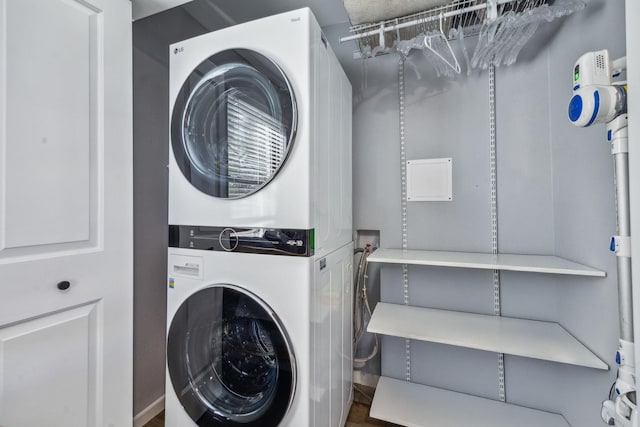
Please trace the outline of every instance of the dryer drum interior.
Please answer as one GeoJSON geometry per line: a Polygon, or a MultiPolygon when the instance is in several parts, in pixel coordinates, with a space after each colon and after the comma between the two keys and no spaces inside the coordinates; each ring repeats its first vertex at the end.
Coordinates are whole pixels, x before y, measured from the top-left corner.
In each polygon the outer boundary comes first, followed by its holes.
{"type": "Polygon", "coordinates": [[[284,73],[275,62],[256,52],[245,49],[233,49],[216,53],[198,65],[187,78],[176,98],[171,119],[171,135],[173,152],[179,167],[186,178],[200,191],[219,198],[237,199],[254,193],[266,185],[278,172],[286,159],[294,139],[297,123],[297,109],[292,88],[284,73]]]}
{"type": "Polygon", "coordinates": [[[167,347],[167,361],[170,379],[177,396],[186,411],[198,426],[277,426],[290,407],[295,389],[295,360],[289,340],[279,321],[270,308],[255,296],[242,289],[232,285],[215,285],[203,289],[190,296],[178,309],[169,328],[167,347]]]}

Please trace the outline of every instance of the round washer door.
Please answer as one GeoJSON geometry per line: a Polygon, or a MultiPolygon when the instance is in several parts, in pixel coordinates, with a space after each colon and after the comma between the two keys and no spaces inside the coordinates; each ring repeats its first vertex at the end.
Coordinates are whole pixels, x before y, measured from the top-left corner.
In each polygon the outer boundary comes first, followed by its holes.
{"type": "Polygon", "coordinates": [[[253,194],[269,183],[282,167],[294,141],[297,123],[297,109],[292,88],[287,78],[278,65],[263,55],[247,49],[233,49],[219,52],[199,64],[186,79],[176,99],[171,118],[171,136],[173,152],[178,165],[184,176],[199,190],[212,196],[225,199],[237,199],[253,194]]]}
{"type": "Polygon", "coordinates": [[[277,426],[289,409],[294,396],[296,379],[295,360],[291,344],[279,320],[268,306],[254,295],[241,288],[232,285],[220,284],[205,288],[191,295],[178,309],[169,328],[167,347],[167,362],[170,379],[177,397],[192,420],[200,427],[228,427],[237,426],[251,427],[277,426]]]}

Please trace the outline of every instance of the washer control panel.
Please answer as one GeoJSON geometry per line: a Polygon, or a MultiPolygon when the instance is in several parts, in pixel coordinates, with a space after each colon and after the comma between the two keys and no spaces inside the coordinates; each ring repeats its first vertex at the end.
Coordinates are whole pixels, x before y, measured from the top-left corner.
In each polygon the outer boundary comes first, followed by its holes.
{"type": "Polygon", "coordinates": [[[169,247],[204,250],[234,252],[257,253],[275,255],[302,256],[314,256],[314,230],[258,228],[248,228],[169,225],[169,247]]]}

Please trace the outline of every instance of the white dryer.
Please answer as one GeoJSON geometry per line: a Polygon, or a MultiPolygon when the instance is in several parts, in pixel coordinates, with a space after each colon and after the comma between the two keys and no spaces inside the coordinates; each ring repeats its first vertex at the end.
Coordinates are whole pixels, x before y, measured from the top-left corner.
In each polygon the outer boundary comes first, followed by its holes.
{"type": "Polygon", "coordinates": [[[254,230],[253,234],[266,232],[311,236],[310,249],[316,254],[328,253],[352,240],[351,181],[351,86],[311,11],[306,8],[227,28],[170,45],[170,97],[169,224],[176,227],[187,226],[172,233],[188,232],[190,226],[200,226],[254,230]]]}
{"type": "Polygon", "coordinates": [[[169,249],[167,345],[167,372],[165,402],[165,424],[172,427],[308,427],[312,426],[337,427],[345,424],[352,397],[352,337],[351,333],[353,244],[348,244],[322,258],[281,256],[174,248],[169,249]]]}

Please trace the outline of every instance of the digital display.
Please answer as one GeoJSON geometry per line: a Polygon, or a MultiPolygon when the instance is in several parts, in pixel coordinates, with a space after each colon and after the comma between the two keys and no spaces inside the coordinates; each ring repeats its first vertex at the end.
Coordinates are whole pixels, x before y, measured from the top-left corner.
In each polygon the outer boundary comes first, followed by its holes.
{"type": "Polygon", "coordinates": [[[579,65],[576,65],[574,71],[574,81],[577,81],[579,78],[579,65]]]}

